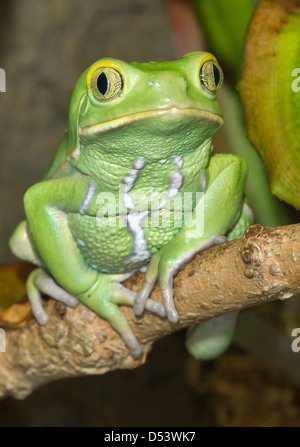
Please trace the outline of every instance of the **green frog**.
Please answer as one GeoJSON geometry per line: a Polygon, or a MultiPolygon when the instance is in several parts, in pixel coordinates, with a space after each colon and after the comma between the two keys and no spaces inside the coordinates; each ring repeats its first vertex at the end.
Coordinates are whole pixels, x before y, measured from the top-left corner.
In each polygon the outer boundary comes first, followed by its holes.
{"type": "MultiPolygon", "coordinates": [[[[175,323],[180,318],[173,300],[173,278],[196,254],[216,243],[239,237],[251,222],[251,212],[244,202],[244,191],[247,169],[245,161],[238,156],[227,154],[212,154],[212,137],[223,124],[222,110],[215,96],[223,81],[223,73],[215,57],[209,53],[197,51],[189,53],[174,61],[130,63],[110,58],[101,59],[83,72],[77,82],[71,99],[68,128],[52,162],[41,180],[26,191],[24,199],[26,221],[21,222],[10,239],[10,246],[15,255],[36,264],[38,268],[32,272],[27,281],[27,289],[34,316],[40,324],[46,324],[49,318],[42,307],[42,292],[73,307],[79,300],[109,322],[120,335],[132,356],[139,357],[143,350],[118,304],[131,305],[136,315],[141,315],[146,310],[175,323]],[[145,270],[144,281],[137,295],[120,284],[139,269],[145,270]],[[156,302],[149,297],[157,279],[161,290],[162,302],[156,302]]],[[[224,350],[231,336],[236,314],[212,319],[216,341],[211,342],[211,327],[204,323],[190,330],[190,350],[196,357],[209,358],[224,350]]]]}

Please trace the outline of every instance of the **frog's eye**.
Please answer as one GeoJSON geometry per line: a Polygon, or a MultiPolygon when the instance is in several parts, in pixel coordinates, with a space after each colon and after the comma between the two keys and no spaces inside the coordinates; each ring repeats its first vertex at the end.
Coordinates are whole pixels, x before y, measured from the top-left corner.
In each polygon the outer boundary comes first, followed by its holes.
{"type": "Polygon", "coordinates": [[[205,90],[209,92],[210,93],[215,93],[221,86],[223,82],[223,73],[221,67],[214,61],[210,60],[210,61],[205,62],[202,66],[200,70],[200,79],[201,83],[205,90]]]}
{"type": "Polygon", "coordinates": [[[92,73],[90,83],[90,88],[94,97],[100,101],[105,101],[110,100],[121,94],[123,87],[123,78],[120,72],[113,68],[109,67],[99,67],[92,73]]]}

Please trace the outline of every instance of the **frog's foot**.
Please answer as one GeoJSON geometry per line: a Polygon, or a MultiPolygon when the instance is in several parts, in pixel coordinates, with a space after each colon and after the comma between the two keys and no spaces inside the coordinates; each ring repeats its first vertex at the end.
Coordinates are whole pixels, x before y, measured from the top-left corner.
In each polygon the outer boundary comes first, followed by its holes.
{"type": "Polygon", "coordinates": [[[187,333],[186,346],[190,354],[194,356],[196,359],[205,360],[211,360],[224,353],[231,343],[234,333],[239,312],[232,312],[212,318],[196,325],[189,326],[187,333]]]}
{"type": "MultiPolygon", "coordinates": [[[[133,357],[137,358],[141,356],[143,351],[141,346],[134,334],[126,318],[118,306],[123,304],[133,306],[135,301],[136,293],[125,288],[120,282],[128,278],[130,274],[123,275],[119,274],[105,274],[99,273],[98,279],[91,289],[79,296],[80,301],[82,302],[92,310],[109,322],[114,329],[119,333],[130,352],[133,357]]],[[[159,315],[165,316],[165,311],[163,305],[153,300],[147,300],[146,309],[159,315]]]]}
{"type": "MultiPolygon", "coordinates": [[[[124,304],[133,307],[135,303],[136,297],[136,292],[131,291],[126,288],[121,284],[118,284],[119,288],[124,292],[121,296],[121,301],[119,298],[119,294],[116,294],[111,300],[117,304],[124,304]]],[[[151,299],[148,299],[145,304],[145,309],[162,317],[166,316],[165,308],[164,308],[163,304],[151,299]]],[[[116,283],[119,283],[124,281],[132,276],[132,274],[136,272],[136,270],[128,273],[122,274],[114,274],[110,275],[111,280],[116,283]]]]}
{"type": "Polygon", "coordinates": [[[140,315],[144,310],[150,294],[158,277],[164,307],[169,321],[175,323],[178,321],[179,317],[178,313],[175,308],[173,297],[174,293],[173,286],[173,279],[177,272],[185,267],[197,254],[213,245],[225,242],[227,237],[221,235],[213,238],[201,244],[200,246],[193,250],[188,251],[179,257],[172,256],[171,250],[164,250],[164,247],[159,251],[155,253],[149,265],[142,285],[136,297],[134,307],[134,311],[136,315],[140,315]]]}
{"type": "Polygon", "coordinates": [[[140,316],[144,311],[149,296],[155,285],[158,276],[158,272],[159,258],[157,251],[152,258],[145,274],[144,280],[142,285],[135,298],[133,309],[136,316],[140,316]]]}
{"type": "Polygon", "coordinates": [[[68,306],[73,307],[78,304],[78,299],[74,296],[69,293],[59,286],[42,268],[38,268],[31,273],[28,278],[26,283],[27,289],[28,298],[31,304],[32,311],[36,319],[39,324],[44,325],[48,322],[48,316],[43,308],[42,301],[41,292],[67,305],[68,306]]]}
{"type": "MultiPolygon", "coordinates": [[[[121,300],[116,296],[113,297],[112,301],[116,303],[117,304],[125,304],[130,306],[133,307],[135,303],[136,293],[131,291],[130,291],[120,284],[119,283],[119,287],[123,289],[123,290],[127,292],[127,296],[125,293],[121,300]]],[[[163,304],[151,299],[148,299],[145,304],[145,309],[162,317],[166,316],[165,308],[164,308],[163,304]]]]}

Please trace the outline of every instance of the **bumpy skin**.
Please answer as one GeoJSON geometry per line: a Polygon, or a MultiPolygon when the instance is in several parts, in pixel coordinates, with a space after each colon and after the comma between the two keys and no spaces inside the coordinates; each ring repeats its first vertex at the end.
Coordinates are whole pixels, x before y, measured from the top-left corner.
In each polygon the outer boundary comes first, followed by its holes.
{"type": "MultiPolygon", "coordinates": [[[[145,308],[175,322],[179,318],[173,302],[173,277],[177,270],[188,262],[195,254],[213,244],[225,239],[219,236],[239,237],[250,222],[250,214],[243,204],[243,192],[247,169],[243,159],[232,155],[211,155],[211,138],[223,123],[222,114],[213,86],[211,92],[206,86],[222,83],[217,69],[208,71],[208,84],[199,79],[202,67],[211,61],[218,67],[213,55],[201,52],[193,52],[176,61],[129,64],[115,59],[102,59],[94,64],[81,75],[75,87],[71,100],[68,129],[49,168],[41,181],[27,191],[24,200],[27,221],[20,224],[10,240],[12,251],[19,257],[35,263],[40,267],[28,278],[28,293],[36,319],[43,325],[48,321],[43,309],[40,292],[46,293],[72,306],[77,303],[77,298],[108,321],[120,334],[133,356],[140,356],[142,349],[117,304],[134,305],[135,314],[141,314],[145,308]],[[144,284],[137,296],[119,284],[137,269],[147,266],[144,284]],[[156,303],[148,298],[157,278],[162,292],[162,304],[156,303]],[[104,67],[115,70],[112,77],[95,78],[95,73],[102,73],[104,67]],[[112,97],[101,98],[110,88],[113,93],[112,97]]],[[[225,345],[202,350],[198,342],[189,347],[195,356],[211,357],[223,350],[225,345]]],[[[218,325],[218,333],[226,340],[228,332],[228,318],[225,325],[218,325]]],[[[211,333],[202,328],[201,337],[211,337],[211,333]]]]}

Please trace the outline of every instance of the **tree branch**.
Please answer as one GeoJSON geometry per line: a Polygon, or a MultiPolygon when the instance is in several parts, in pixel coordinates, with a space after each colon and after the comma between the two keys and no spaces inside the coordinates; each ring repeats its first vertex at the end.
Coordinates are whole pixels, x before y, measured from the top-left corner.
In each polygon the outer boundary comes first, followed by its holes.
{"type": "MultiPolygon", "coordinates": [[[[113,369],[134,368],[144,363],[154,341],[174,331],[224,313],[244,309],[265,302],[288,298],[300,293],[300,224],[274,228],[253,225],[246,230],[243,238],[215,246],[196,256],[175,278],[174,285],[176,307],[180,315],[179,323],[171,324],[165,319],[146,312],[142,318],[135,318],[132,309],[122,305],[122,309],[144,349],[144,358],[135,361],[129,354],[121,339],[107,322],[97,316],[81,304],[72,309],[52,300],[45,301],[45,308],[50,318],[47,326],[40,326],[32,319],[25,327],[6,330],[6,353],[0,353],[0,398],[10,394],[17,398],[24,398],[41,385],[56,379],[91,374],[102,374],[113,369]]],[[[129,289],[138,290],[144,276],[138,273],[124,283],[129,289]]],[[[159,290],[157,286],[151,295],[153,299],[160,300],[159,290]]]]}

